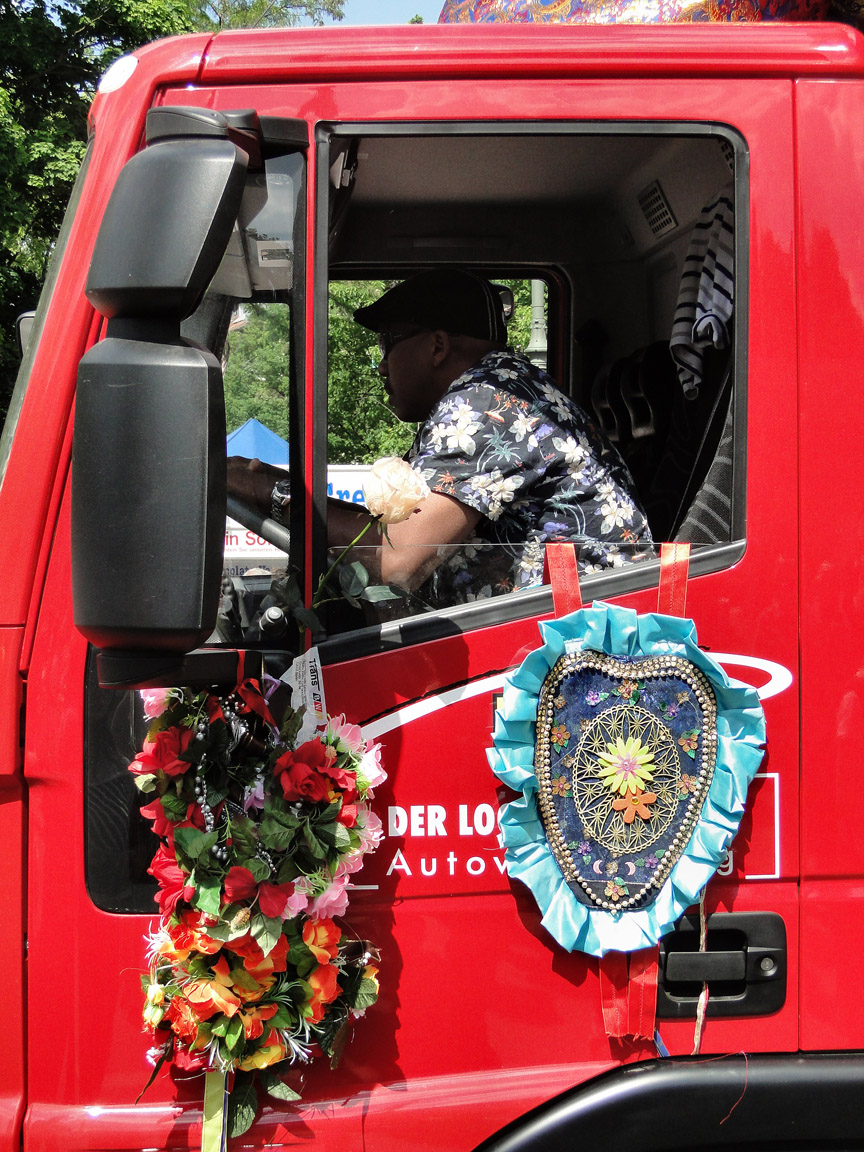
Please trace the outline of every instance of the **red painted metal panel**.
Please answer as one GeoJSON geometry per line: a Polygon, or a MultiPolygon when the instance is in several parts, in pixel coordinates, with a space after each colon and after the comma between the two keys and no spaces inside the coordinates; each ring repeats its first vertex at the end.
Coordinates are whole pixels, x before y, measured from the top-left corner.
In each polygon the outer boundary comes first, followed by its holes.
{"type": "Polygon", "coordinates": [[[801,646],[802,710],[801,714],[802,960],[802,1047],[861,1047],[864,1040],[864,1007],[854,1001],[838,1014],[835,999],[844,973],[857,970],[864,945],[864,922],[858,912],[864,886],[864,849],[851,818],[849,768],[857,759],[864,705],[860,638],[864,629],[864,530],[851,508],[860,485],[864,409],[858,384],[864,359],[864,253],[859,222],[864,159],[860,145],[864,92],[854,83],[809,81],[796,84],[800,249],[798,281],[800,320],[800,408],[798,446],[801,465],[801,587],[802,591],[801,646]]]}
{"type": "MultiPolygon", "coordinates": [[[[433,1146],[465,1149],[529,1107],[616,1061],[601,1032],[595,961],[563,955],[545,938],[530,900],[502,877],[488,815],[498,801],[484,755],[489,736],[491,696],[484,693],[392,728],[384,737],[390,778],[379,805],[405,811],[408,829],[389,838],[363,880],[380,888],[355,892],[350,921],[383,949],[382,999],[361,1024],[339,1070],[309,1072],[305,1105],[295,1113],[269,1113],[255,1131],[253,1141],[303,1139],[331,1149],[373,1140],[378,1149],[433,1146]],[[412,873],[391,865],[400,846],[412,873]]],[[[797,672],[797,457],[775,447],[794,441],[796,372],[791,83],[785,80],[650,80],[633,87],[597,80],[496,83],[446,79],[421,85],[398,82],[174,90],[163,97],[319,119],[564,118],[721,119],[739,129],[751,147],[750,304],[747,555],[734,569],[692,581],[689,603],[702,643],[717,652],[764,659],[797,672]]],[[[133,1103],[147,1076],[138,982],[148,918],[105,915],[88,902],[83,879],[82,783],[84,646],[71,625],[68,510],[64,510],[51,560],[31,666],[27,766],[31,798],[30,1101],[25,1146],[35,1149],[186,1147],[197,1138],[199,1082],[175,1086],[162,1074],[141,1109],[133,1103]],[[48,989],[63,988],[63,1013],[58,1020],[48,989]]],[[[709,903],[722,908],[780,911],[789,932],[791,992],[786,1007],[773,1018],[708,1022],[706,1050],[794,1050],[797,1046],[798,702],[796,683],[766,701],[771,746],[763,777],[754,788],[750,821],[734,847],[731,874],[712,885],[709,903]]],[[[326,669],[328,706],[361,721],[511,666],[538,640],[535,620],[499,626],[326,669]]],[[[673,1052],[690,1051],[692,1025],[668,1024],[662,1031],[673,1052]]],[[[124,155],[140,133],[140,109],[121,149],[124,155]]],[[[626,602],[650,611],[656,598],[648,591],[626,602]]],[[[100,158],[104,178],[120,165],[100,158]]]]}
{"type": "Polygon", "coordinates": [[[24,854],[25,800],[21,761],[21,724],[24,694],[23,683],[18,667],[23,634],[21,629],[0,628],[0,844],[3,848],[3,882],[0,888],[0,954],[4,959],[4,1034],[0,1052],[0,1152],[12,1152],[19,1148],[26,1089],[25,1030],[24,913],[25,909],[24,854]]]}
{"type": "Polygon", "coordinates": [[[219,33],[207,53],[201,79],[208,84],[315,81],[402,77],[418,80],[438,76],[500,77],[591,76],[606,79],[612,76],[790,76],[804,74],[860,74],[864,68],[864,41],[849,27],[824,24],[773,23],[769,25],[656,25],[648,29],[630,26],[518,25],[445,25],[241,31],[219,33]]]}

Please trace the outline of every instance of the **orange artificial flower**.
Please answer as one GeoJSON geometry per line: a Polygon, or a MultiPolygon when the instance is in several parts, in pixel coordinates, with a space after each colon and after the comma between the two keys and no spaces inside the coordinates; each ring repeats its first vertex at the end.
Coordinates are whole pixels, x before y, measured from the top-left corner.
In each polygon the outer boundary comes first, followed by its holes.
{"type": "Polygon", "coordinates": [[[263,1034],[263,1022],[273,1017],[278,1010],[278,1004],[271,1004],[250,1007],[248,1011],[240,1011],[239,1016],[243,1023],[246,1039],[256,1039],[263,1034]]]}
{"type": "Polygon", "coordinates": [[[287,1048],[280,1038],[278,1033],[275,1029],[271,1029],[267,1038],[267,1042],[252,1053],[237,1065],[240,1070],[251,1071],[258,1069],[263,1069],[282,1060],[287,1057],[287,1048]]]}
{"type": "Polygon", "coordinates": [[[644,820],[650,819],[651,813],[649,806],[658,800],[656,794],[649,792],[644,792],[638,789],[634,791],[628,789],[624,795],[612,801],[612,806],[614,810],[623,812],[623,819],[626,824],[632,824],[637,814],[644,820]]]}
{"type": "Polygon", "coordinates": [[[330,918],[323,918],[317,921],[307,920],[303,928],[302,937],[304,942],[320,964],[326,964],[336,957],[341,936],[341,931],[330,918]]]}
{"type": "Polygon", "coordinates": [[[165,1013],[165,1019],[169,1021],[173,1032],[191,1049],[195,1044],[201,1020],[192,1007],[181,995],[174,995],[171,1000],[165,1013]]]}
{"type": "Polygon", "coordinates": [[[318,1023],[324,1016],[324,1005],[329,1004],[339,996],[341,990],[338,984],[338,970],[330,964],[321,964],[312,974],[307,977],[307,982],[312,989],[312,997],[308,1006],[312,1011],[312,1015],[307,1017],[311,1023],[318,1023]]]}
{"type": "Polygon", "coordinates": [[[185,960],[193,950],[206,955],[216,954],[222,947],[222,943],[210,937],[207,932],[208,925],[217,922],[203,912],[188,909],[179,915],[179,923],[167,925],[165,929],[171,941],[162,941],[158,949],[158,954],[175,963],[185,960]]]}
{"type": "Polygon", "coordinates": [[[191,981],[185,988],[185,997],[193,1006],[201,1019],[208,1019],[213,1015],[220,1012],[229,1017],[235,1015],[241,1006],[241,1001],[233,989],[231,974],[228,962],[223,956],[213,966],[213,976],[209,979],[204,978],[191,981]]]}
{"type": "Polygon", "coordinates": [[[281,934],[271,952],[265,956],[263,950],[252,936],[250,931],[225,945],[225,949],[241,957],[247,971],[259,980],[276,972],[285,972],[287,964],[288,940],[281,934]]]}

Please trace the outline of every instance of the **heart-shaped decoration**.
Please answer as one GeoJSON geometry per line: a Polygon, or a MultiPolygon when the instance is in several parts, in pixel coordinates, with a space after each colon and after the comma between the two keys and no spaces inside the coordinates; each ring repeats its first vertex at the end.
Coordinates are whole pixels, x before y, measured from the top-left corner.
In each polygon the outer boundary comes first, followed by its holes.
{"type": "Polygon", "coordinates": [[[688,844],[710,786],[717,756],[717,704],[710,682],[690,660],[669,654],[636,660],[583,650],[562,655],[546,675],[539,695],[535,751],[539,812],[547,842],[570,889],[581,902],[606,910],[637,910],[651,903],[688,844]]]}

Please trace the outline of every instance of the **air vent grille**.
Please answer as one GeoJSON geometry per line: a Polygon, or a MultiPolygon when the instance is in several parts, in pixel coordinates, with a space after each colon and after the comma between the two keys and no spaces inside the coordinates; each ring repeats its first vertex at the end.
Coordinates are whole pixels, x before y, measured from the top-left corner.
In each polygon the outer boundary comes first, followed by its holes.
{"type": "Polygon", "coordinates": [[[677,220],[664,194],[659,181],[654,181],[638,195],[638,202],[653,235],[659,236],[677,228],[677,220]]]}

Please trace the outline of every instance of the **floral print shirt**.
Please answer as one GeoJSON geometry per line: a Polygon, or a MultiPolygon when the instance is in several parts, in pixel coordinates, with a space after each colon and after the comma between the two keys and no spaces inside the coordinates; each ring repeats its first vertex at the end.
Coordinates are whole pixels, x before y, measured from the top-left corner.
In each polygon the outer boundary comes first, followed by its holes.
{"type": "Polygon", "coordinates": [[[474,538],[466,544],[451,548],[421,594],[433,603],[458,603],[541,583],[545,542],[572,541],[578,544],[580,572],[619,566],[639,556],[653,554],[647,519],[634,493],[632,480],[623,460],[586,413],[557,388],[549,376],[520,353],[493,350],[452,383],[420,429],[407,458],[434,491],[447,494],[483,514],[474,538]]]}

